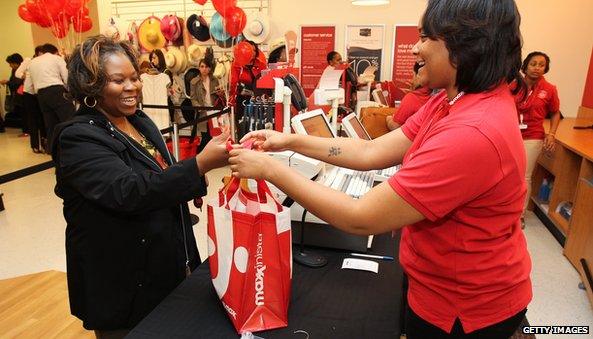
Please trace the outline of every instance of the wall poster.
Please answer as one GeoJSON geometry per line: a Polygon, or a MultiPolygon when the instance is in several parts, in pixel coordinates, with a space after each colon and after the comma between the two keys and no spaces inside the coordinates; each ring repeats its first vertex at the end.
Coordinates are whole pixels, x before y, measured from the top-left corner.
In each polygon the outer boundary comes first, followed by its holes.
{"type": "Polygon", "coordinates": [[[326,55],[335,49],[335,42],[336,30],[335,26],[301,26],[300,52],[301,66],[301,84],[305,94],[308,98],[316,87],[323,72],[327,66],[326,55]]]}
{"type": "Polygon", "coordinates": [[[345,43],[346,49],[346,58],[352,69],[357,76],[363,73],[366,68],[370,66],[374,66],[378,68],[375,72],[375,80],[379,82],[381,75],[381,68],[383,57],[384,33],[385,29],[385,25],[346,25],[346,39],[345,43]]]}
{"type": "Polygon", "coordinates": [[[417,25],[396,25],[394,29],[394,39],[392,59],[392,81],[395,83],[396,91],[394,100],[400,101],[403,97],[409,88],[414,75],[413,68],[416,57],[412,54],[412,49],[419,39],[419,33],[417,25]]]}

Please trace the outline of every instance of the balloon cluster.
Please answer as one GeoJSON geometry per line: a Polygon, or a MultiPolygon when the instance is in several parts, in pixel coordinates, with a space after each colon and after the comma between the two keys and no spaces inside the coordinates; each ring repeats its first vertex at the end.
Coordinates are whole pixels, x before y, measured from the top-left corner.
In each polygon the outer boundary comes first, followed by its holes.
{"type": "Polygon", "coordinates": [[[89,15],[89,10],[85,5],[92,0],[27,0],[18,7],[18,14],[21,19],[30,23],[35,23],[41,27],[50,28],[54,36],[59,39],[63,38],[67,35],[71,24],[74,31],[78,33],[89,31],[92,27],[92,21],[89,15]]]}
{"type": "MultiPolygon", "coordinates": [[[[246,25],[246,21],[247,21],[245,12],[241,8],[237,7],[237,0],[212,0],[212,3],[216,11],[221,15],[224,20],[224,24],[225,30],[231,37],[236,37],[242,32],[246,25]]],[[[194,0],[197,4],[203,5],[208,1],[206,0],[194,0]]]]}

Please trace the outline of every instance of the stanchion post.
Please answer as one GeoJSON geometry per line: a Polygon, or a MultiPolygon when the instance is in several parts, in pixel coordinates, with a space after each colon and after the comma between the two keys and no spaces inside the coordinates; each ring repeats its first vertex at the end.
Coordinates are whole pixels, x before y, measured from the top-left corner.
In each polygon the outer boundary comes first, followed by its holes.
{"type": "Polygon", "coordinates": [[[180,160],[179,155],[179,137],[178,124],[175,122],[173,122],[173,132],[172,139],[173,153],[175,158],[178,162],[180,160]]]}

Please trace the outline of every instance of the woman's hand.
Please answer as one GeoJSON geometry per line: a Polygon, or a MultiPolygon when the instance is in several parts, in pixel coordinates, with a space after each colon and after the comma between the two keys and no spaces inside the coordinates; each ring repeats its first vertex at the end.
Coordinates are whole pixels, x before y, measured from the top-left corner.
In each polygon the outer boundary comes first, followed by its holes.
{"type": "Polygon", "coordinates": [[[259,150],[277,152],[287,150],[290,138],[290,134],[287,134],[272,130],[257,130],[247,134],[242,138],[240,142],[242,143],[250,139],[254,139],[253,148],[259,150]]]}
{"type": "Polygon", "coordinates": [[[239,178],[248,178],[269,180],[273,172],[274,174],[276,161],[271,158],[268,154],[251,150],[239,148],[235,148],[229,152],[229,162],[232,173],[232,176],[239,178]]]}
{"type": "Polygon", "coordinates": [[[228,159],[229,155],[226,147],[226,143],[229,138],[229,133],[226,131],[221,134],[217,136],[210,140],[203,150],[196,156],[196,159],[200,173],[200,175],[204,175],[212,169],[217,168],[228,165],[228,159]]]}
{"type": "Polygon", "coordinates": [[[544,151],[549,152],[553,152],[553,151],[555,147],[555,138],[554,134],[547,134],[544,140],[544,144],[543,145],[544,151]]]}

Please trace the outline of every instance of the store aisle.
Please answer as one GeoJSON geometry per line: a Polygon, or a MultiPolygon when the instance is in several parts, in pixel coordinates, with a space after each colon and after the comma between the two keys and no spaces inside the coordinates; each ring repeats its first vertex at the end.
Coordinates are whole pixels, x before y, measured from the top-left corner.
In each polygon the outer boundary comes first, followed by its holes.
{"type": "Polygon", "coordinates": [[[33,153],[30,147],[29,137],[18,137],[22,133],[21,129],[11,128],[6,128],[6,133],[0,133],[0,175],[2,175],[31,166],[36,165],[51,160],[49,155],[33,153]]]}
{"type": "MultiPolygon", "coordinates": [[[[64,235],[65,223],[62,214],[62,202],[53,192],[55,181],[54,170],[50,169],[15,181],[0,185],[0,189],[4,194],[5,211],[0,212],[0,280],[48,270],[65,271],[64,235]]],[[[593,313],[584,291],[577,289],[580,279],[577,272],[562,254],[562,249],[549,232],[533,214],[529,212],[525,232],[533,263],[532,277],[534,289],[534,299],[530,305],[527,317],[531,325],[588,325],[593,331],[593,313]]],[[[194,227],[199,250],[203,257],[207,254],[205,205],[202,213],[190,204],[191,211],[200,217],[200,223],[194,227]]],[[[228,167],[210,172],[210,198],[215,197],[223,176],[229,174],[228,167]]],[[[37,161],[40,155],[24,152],[19,161],[31,163],[37,161]]],[[[7,167],[15,165],[0,162],[0,174],[9,172],[7,167]]],[[[21,138],[15,142],[26,144],[14,147],[28,148],[28,140],[21,138]]],[[[4,139],[0,139],[0,144],[4,145],[4,139]]],[[[549,339],[554,336],[544,336],[549,339]]]]}

